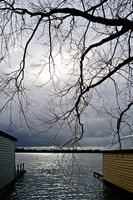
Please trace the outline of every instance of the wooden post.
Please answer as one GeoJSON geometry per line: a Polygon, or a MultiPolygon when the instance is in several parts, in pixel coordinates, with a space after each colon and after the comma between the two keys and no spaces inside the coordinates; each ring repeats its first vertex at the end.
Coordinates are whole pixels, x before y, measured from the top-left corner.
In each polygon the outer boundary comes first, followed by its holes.
{"type": "Polygon", "coordinates": [[[17,176],[19,176],[19,165],[17,165],[17,176]]]}
{"type": "Polygon", "coordinates": [[[24,171],[24,163],[22,163],[23,167],[23,173],[24,171]]]}

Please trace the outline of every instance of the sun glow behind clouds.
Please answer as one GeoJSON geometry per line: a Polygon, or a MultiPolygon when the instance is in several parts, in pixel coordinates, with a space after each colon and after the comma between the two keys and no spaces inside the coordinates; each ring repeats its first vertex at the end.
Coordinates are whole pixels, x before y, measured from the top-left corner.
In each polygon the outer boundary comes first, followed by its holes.
{"type": "Polygon", "coordinates": [[[55,83],[59,82],[57,81],[63,82],[61,81],[65,81],[69,78],[70,72],[72,69],[72,63],[70,64],[65,61],[67,61],[69,60],[68,55],[65,55],[65,58],[60,55],[58,55],[55,57],[53,58],[55,59],[49,62],[49,60],[44,60],[44,58],[40,60],[38,56],[37,55],[29,62],[31,63],[28,63],[30,71],[29,69],[29,72],[30,76],[28,76],[28,79],[34,79],[34,81],[35,85],[39,86],[44,85],[51,81],[55,83]],[[40,64],[35,64],[38,63],[40,64]]]}

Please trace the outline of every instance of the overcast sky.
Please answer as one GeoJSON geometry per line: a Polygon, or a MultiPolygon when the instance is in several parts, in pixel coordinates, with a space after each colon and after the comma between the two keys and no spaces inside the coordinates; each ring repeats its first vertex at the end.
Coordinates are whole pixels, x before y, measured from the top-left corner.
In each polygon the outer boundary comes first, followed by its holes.
{"type": "MultiPolygon", "coordinates": [[[[44,49],[39,46],[34,47],[33,43],[33,48],[29,50],[31,57],[27,61],[26,73],[24,83],[26,87],[26,93],[30,100],[31,105],[28,108],[28,112],[25,113],[27,118],[35,127],[37,131],[32,134],[28,128],[26,124],[24,119],[20,117],[19,104],[17,98],[13,100],[12,107],[12,114],[9,107],[3,111],[1,115],[0,126],[1,130],[9,133],[19,139],[18,140],[17,145],[20,146],[63,146],[70,138],[72,133],[70,128],[66,126],[60,133],[56,136],[58,128],[58,125],[56,125],[45,133],[39,134],[40,130],[42,131],[46,128],[45,126],[39,127],[38,126],[39,121],[36,119],[36,115],[40,117],[41,116],[49,114],[46,108],[48,101],[49,97],[48,93],[51,92],[52,87],[51,82],[41,88],[37,86],[44,83],[44,77],[46,77],[46,82],[48,77],[48,72],[43,72],[38,78],[37,75],[40,69],[36,64],[40,63],[40,59],[39,54],[40,56],[44,49]]],[[[83,137],[80,143],[81,146],[85,147],[94,146],[98,146],[98,147],[110,145],[112,144],[112,130],[109,129],[109,122],[108,117],[99,111],[102,109],[102,105],[97,97],[97,94],[94,95],[93,103],[95,107],[99,112],[94,111],[92,108],[88,107],[86,111],[88,124],[85,124],[84,127],[85,132],[83,137]]],[[[112,94],[114,89],[110,82],[107,86],[106,83],[101,89],[99,88],[100,93],[103,98],[105,98],[107,104],[109,109],[113,104],[114,106],[115,99],[112,94]]],[[[23,52],[16,48],[12,55],[13,56],[12,65],[13,66],[19,65],[21,54],[23,52]]],[[[58,68],[62,74],[65,74],[62,71],[64,67],[61,63],[61,58],[57,57],[59,58],[55,61],[58,63],[58,68]]],[[[0,71],[8,72],[14,68],[4,67],[0,71]]],[[[1,95],[1,107],[5,101],[5,97],[1,95]]],[[[64,79],[65,75],[63,75],[64,79]]]]}
{"type": "MultiPolygon", "coordinates": [[[[58,125],[55,125],[55,127],[47,131],[47,133],[43,133],[41,134],[37,132],[33,134],[31,134],[24,120],[20,118],[19,113],[17,99],[16,101],[13,105],[13,111],[12,122],[10,122],[10,109],[8,109],[4,112],[2,113],[0,123],[1,130],[5,131],[14,136],[18,139],[17,146],[63,146],[70,138],[71,134],[71,130],[67,127],[59,132],[57,136],[56,135],[58,127],[58,125]]],[[[82,147],[86,147],[90,148],[99,146],[98,147],[98,148],[104,146],[111,145],[112,143],[112,132],[109,128],[109,122],[107,116],[106,116],[101,112],[98,113],[93,110],[89,108],[86,112],[88,112],[89,116],[87,120],[88,120],[88,124],[84,126],[85,132],[80,144],[82,147]]],[[[39,88],[41,89],[36,88],[36,83],[34,86],[32,80],[31,82],[29,81],[29,85],[28,87],[29,89],[27,93],[30,97],[32,104],[31,108],[29,106],[29,111],[25,114],[31,123],[31,120],[33,124],[38,124],[38,122],[34,114],[38,115],[39,116],[43,114],[41,113],[47,114],[47,110],[45,110],[45,105],[47,105],[47,98],[48,100],[47,91],[49,86],[43,87],[45,88],[39,88]]],[[[110,100],[113,104],[113,98],[111,95],[111,88],[109,93],[109,88],[105,87],[103,91],[103,96],[107,95],[110,100]]],[[[96,101],[96,107],[100,108],[100,106],[98,106],[96,101]]],[[[40,127],[38,127],[38,130],[40,130],[40,127]]],[[[29,76],[29,80],[32,78],[30,77],[29,76]]]]}
{"type": "MultiPolygon", "coordinates": [[[[30,123],[35,125],[36,131],[32,134],[28,128],[23,117],[20,117],[19,104],[17,99],[14,99],[12,103],[12,110],[10,110],[10,107],[6,108],[1,114],[0,129],[18,138],[17,146],[62,146],[70,139],[71,135],[71,129],[68,127],[66,127],[62,130],[57,135],[58,125],[56,125],[45,133],[39,134],[40,130],[42,131],[47,127],[38,127],[38,121],[35,116],[39,116],[48,115],[48,112],[46,108],[49,98],[48,94],[52,89],[51,82],[41,88],[37,86],[44,83],[44,76],[46,83],[49,75],[47,70],[42,73],[39,77],[35,75],[37,75],[40,69],[36,64],[40,63],[40,56],[44,49],[37,44],[35,48],[35,42],[32,47],[29,51],[31,56],[27,60],[26,70],[24,84],[26,87],[26,93],[30,100],[31,105],[28,108],[28,113],[26,110],[26,116],[30,123]]],[[[112,130],[109,129],[109,121],[108,116],[103,114],[100,110],[102,109],[102,104],[97,97],[97,93],[94,96],[93,105],[100,111],[98,113],[89,107],[86,109],[87,119],[88,123],[84,125],[85,132],[83,137],[79,144],[83,147],[100,147],[110,145],[112,145],[112,130]]],[[[100,93],[103,98],[108,106],[108,109],[115,105],[115,97],[113,96],[114,88],[110,81],[107,85],[106,83],[103,87],[99,88],[100,93]]],[[[13,51],[12,56],[12,66],[18,66],[21,58],[22,50],[16,47],[13,51]]],[[[60,57],[58,57],[56,61],[58,64],[58,70],[62,72],[60,73],[65,74],[63,65],[60,57]]],[[[6,67],[5,62],[0,69],[1,73],[8,72],[14,68],[6,67]]],[[[1,107],[6,100],[4,95],[1,95],[1,103],[1,107]]],[[[65,75],[63,75],[64,79],[65,75]]]]}

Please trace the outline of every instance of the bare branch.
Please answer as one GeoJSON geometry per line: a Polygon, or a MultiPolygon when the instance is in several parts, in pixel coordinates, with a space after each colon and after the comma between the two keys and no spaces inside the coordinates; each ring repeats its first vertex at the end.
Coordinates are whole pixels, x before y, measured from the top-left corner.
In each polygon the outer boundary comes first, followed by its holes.
{"type": "Polygon", "coordinates": [[[118,139],[120,147],[120,150],[122,148],[121,144],[120,133],[120,128],[122,121],[122,119],[124,115],[130,108],[133,104],[133,102],[130,102],[125,109],[121,112],[117,121],[117,131],[118,139]]]}

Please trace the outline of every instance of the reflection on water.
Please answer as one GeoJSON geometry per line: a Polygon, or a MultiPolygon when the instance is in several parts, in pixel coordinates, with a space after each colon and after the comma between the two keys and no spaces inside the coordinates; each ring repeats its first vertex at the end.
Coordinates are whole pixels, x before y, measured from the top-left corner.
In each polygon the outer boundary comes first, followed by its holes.
{"type": "MultiPolygon", "coordinates": [[[[102,154],[59,154],[33,153],[17,153],[16,156],[16,164],[20,164],[20,163],[24,162],[27,171],[25,175],[14,184],[11,189],[7,194],[7,190],[1,197],[0,195],[0,200],[46,200],[44,199],[51,200],[49,199],[56,200],[72,200],[70,199],[79,200],[94,200],[92,199],[101,200],[121,200],[125,199],[123,194],[120,190],[116,190],[116,188],[104,183],[100,180],[92,176],[94,171],[102,173],[102,154]]],[[[133,199],[133,198],[129,197],[126,193],[126,199],[133,199]]]]}

